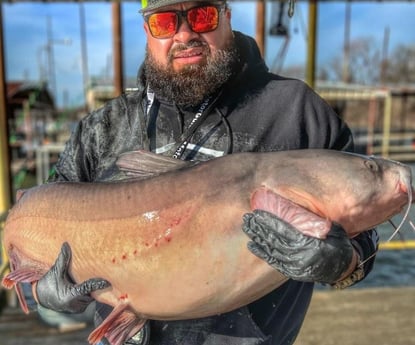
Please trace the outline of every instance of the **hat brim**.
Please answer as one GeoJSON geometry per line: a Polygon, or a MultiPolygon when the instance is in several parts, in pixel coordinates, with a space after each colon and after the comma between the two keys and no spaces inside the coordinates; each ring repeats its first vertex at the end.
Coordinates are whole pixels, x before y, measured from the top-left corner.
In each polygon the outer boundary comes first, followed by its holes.
{"type": "Polygon", "coordinates": [[[196,2],[207,3],[207,4],[211,3],[218,2],[218,0],[209,0],[158,0],[148,0],[148,2],[147,6],[138,11],[143,14],[144,14],[162,7],[173,5],[181,3],[192,2],[196,2]]]}

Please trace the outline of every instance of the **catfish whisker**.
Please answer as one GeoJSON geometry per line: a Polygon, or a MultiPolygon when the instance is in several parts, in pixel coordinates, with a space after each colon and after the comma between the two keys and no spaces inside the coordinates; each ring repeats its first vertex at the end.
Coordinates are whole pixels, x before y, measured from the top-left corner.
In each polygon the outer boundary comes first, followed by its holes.
{"type": "Polygon", "coordinates": [[[387,242],[391,241],[400,230],[405,222],[408,218],[411,207],[412,201],[412,190],[411,181],[409,180],[407,181],[405,181],[406,188],[408,195],[408,202],[406,210],[404,215],[399,225],[388,239],[386,242],[387,242]]]}
{"type": "MultiPolygon", "coordinates": [[[[395,231],[396,233],[397,227],[395,224],[392,219],[389,219],[388,221],[394,229],[394,233],[395,231]]],[[[401,241],[405,241],[404,235],[400,232],[398,230],[397,234],[400,238],[401,241]]],[[[414,230],[415,232],[415,227],[414,230]]]]}
{"type": "Polygon", "coordinates": [[[367,258],[359,263],[359,266],[363,266],[365,263],[371,259],[376,256],[379,251],[379,248],[377,248],[375,252],[367,258]]]}
{"type": "MultiPolygon", "coordinates": [[[[401,230],[403,224],[408,216],[411,204],[412,203],[410,203],[401,222],[397,227],[391,218],[388,221],[394,229],[394,233],[390,236],[386,242],[388,242],[392,239],[398,234],[398,235],[403,242],[405,240],[403,235],[400,231],[400,228],[401,230]]],[[[379,248],[377,248],[375,252],[367,258],[361,262],[360,262],[359,266],[362,266],[379,252],[379,248]]],[[[409,219],[409,223],[413,231],[415,231],[415,227],[414,223],[410,220],[409,219]]],[[[411,199],[408,201],[412,202],[412,198],[408,198],[411,199]]]]}

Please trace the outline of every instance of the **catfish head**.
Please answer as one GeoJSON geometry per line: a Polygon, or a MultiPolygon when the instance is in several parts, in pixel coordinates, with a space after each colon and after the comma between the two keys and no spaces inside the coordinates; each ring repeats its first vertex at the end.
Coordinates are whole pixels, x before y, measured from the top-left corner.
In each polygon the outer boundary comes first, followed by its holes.
{"type": "MultiPolygon", "coordinates": [[[[330,150],[300,150],[296,151],[286,151],[284,156],[278,156],[278,161],[272,164],[262,163],[260,181],[263,188],[271,192],[276,196],[287,199],[303,209],[302,217],[308,219],[304,215],[308,213],[308,217],[317,216],[329,222],[336,222],[344,228],[351,238],[386,221],[403,210],[404,206],[407,205],[406,217],[413,199],[412,177],[410,167],[398,162],[386,159],[330,150]]],[[[325,233],[320,233],[315,237],[324,237],[325,233]]],[[[310,227],[315,226],[315,222],[311,222],[310,227]]],[[[292,219],[286,220],[292,224],[292,219]]]]}

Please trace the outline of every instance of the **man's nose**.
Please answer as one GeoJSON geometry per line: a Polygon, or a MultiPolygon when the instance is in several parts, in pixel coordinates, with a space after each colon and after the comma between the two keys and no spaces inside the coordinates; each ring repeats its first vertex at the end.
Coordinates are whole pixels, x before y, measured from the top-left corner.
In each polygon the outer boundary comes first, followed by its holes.
{"type": "Polygon", "coordinates": [[[189,25],[186,20],[182,20],[179,24],[178,30],[177,31],[174,37],[175,41],[179,42],[184,43],[188,42],[199,36],[199,34],[192,31],[189,25]]]}

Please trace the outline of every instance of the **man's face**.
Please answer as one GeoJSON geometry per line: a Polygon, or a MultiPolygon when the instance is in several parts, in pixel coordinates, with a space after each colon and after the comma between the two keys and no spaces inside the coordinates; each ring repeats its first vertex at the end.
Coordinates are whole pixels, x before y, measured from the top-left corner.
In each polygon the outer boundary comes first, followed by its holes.
{"type": "MultiPolygon", "coordinates": [[[[186,20],[181,19],[177,28],[177,32],[170,31],[170,23],[174,29],[174,22],[158,17],[163,25],[159,26],[153,23],[153,30],[159,29],[158,34],[171,32],[170,38],[154,38],[150,31],[149,24],[145,23],[145,29],[148,41],[145,64],[146,78],[153,91],[159,96],[174,102],[179,105],[198,105],[208,96],[220,88],[231,76],[238,58],[234,43],[230,22],[230,9],[223,9],[219,12],[218,25],[216,29],[205,33],[197,33],[191,30],[186,20]]],[[[200,1],[164,7],[162,11],[185,10],[200,5],[200,1]]],[[[205,28],[206,22],[197,21],[198,16],[213,15],[206,8],[199,12],[193,12],[191,17],[194,21],[194,25],[198,28],[205,28]]]]}
{"type": "MultiPolygon", "coordinates": [[[[229,9],[219,11],[219,26],[213,31],[202,33],[197,33],[192,31],[185,19],[181,18],[177,32],[171,38],[159,39],[152,36],[147,23],[143,24],[146,33],[148,54],[152,56],[153,61],[160,66],[172,71],[178,72],[196,65],[201,66],[206,65],[208,56],[214,56],[218,50],[221,50],[228,46],[232,36],[232,32],[230,23],[231,13],[229,9]],[[194,44],[198,42],[201,44],[194,44]]],[[[178,10],[182,11],[200,5],[200,2],[188,2],[164,7],[154,12],[172,10],[178,10]]]]}

